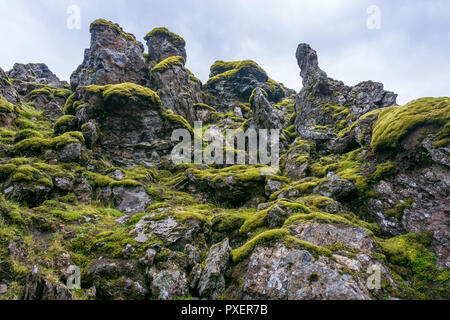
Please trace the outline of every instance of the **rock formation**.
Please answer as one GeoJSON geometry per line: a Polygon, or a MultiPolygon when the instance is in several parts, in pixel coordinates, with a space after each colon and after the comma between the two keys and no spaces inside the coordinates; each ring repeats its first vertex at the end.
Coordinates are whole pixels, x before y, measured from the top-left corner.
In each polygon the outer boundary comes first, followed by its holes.
{"type": "Polygon", "coordinates": [[[296,55],[304,86],[298,94],[271,79],[259,65],[250,60],[231,62],[217,61],[211,68],[210,78],[204,86],[186,67],[185,40],[164,28],[153,29],[145,38],[149,51],[145,57],[143,45],[113,22],[97,19],[91,26],[91,47],[86,50],[84,61],[71,77],[71,88],[55,76],[44,64],[16,64],[11,72],[0,72],[0,299],[64,300],[69,299],[340,299],[449,299],[450,237],[449,225],[450,153],[449,140],[450,98],[422,98],[397,107],[395,93],[385,91],[382,84],[369,81],[351,87],[332,79],[319,67],[317,53],[308,45],[300,43],[296,55]],[[243,164],[221,163],[177,164],[169,160],[176,142],[170,138],[174,129],[185,129],[194,137],[193,121],[203,121],[201,148],[206,155],[209,131],[214,130],[218,137],[225,137],[227,130],[280,129],[280,168],[276,173],[264,165],[250,164],[249,148],[226,144],[223,151],[245,160],[243,164]],[[81,267],[81,289],[75,291],[66,287],[71,264],[81,267]],[[375,269],[380,271],[380,288],[368,285],[375,269]]]}
{"type": "Polygon", "coordinates": [[[138,42],[132,34],[127,33],[118,25],[102,19],[93,22],[90,27],[91,37],[91,43],[90,48],[85,50],[83,63],[75,70],[70,79],[72,90],[74,90],[78,87],[93,84],[99,85],[114,84],[129,82],[144,85],[148,82],[148,72],[143,54],[144,50],[142,43],[138,42]]]}

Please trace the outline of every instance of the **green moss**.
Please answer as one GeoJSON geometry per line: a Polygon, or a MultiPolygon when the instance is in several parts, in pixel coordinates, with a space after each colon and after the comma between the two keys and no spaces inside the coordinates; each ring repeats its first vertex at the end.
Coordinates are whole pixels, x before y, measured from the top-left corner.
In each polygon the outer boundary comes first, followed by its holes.
{"type": "Polygon", "coordinates": [[[275,96],[276,96],[277,92],[283,92],[285,95],[285,91],[283,87],[278,83],[272,79],[269,78],[264,84],[268,92],[272,97],[275,96]]]}
{"type": "Polygon", "coordinates": [[[240,230],[241,233],[246,233],[256,229],[265,225],[267,220],[268,213],[272,210],[277,206],[283,208],[288,211],[292,214],[301,213],[310,213],[311,209],[306,206],[302,203],[292,202],[282,199],[280,199],[271,204],[268,208],[257,212],[249,216],[241,227],[240,230]]]}
{"type": "Polygon", "coordinates": [[[289,231],[285,229],[274,229],[262,233],[256,236],[245,244],[239,248],[232,250],[231,255],[232,260],[236,263],[241,261],[250,255],[256,246],[277,240],[281,239],[289,235],[289,231]]]}
{"type": "Polygon", "coordinates": [[[364,221],[355,219],[354,220],[350,220],[344,217],[339,215],[322,212],[314,212],[308,214],[300,213],[293,215],[286,220],[283,227],[287,227],[298,222],[307,221],[313,221],[345,225],[357,228],[363,228],[367,230],[369,234],[373,234],[374,226],[364,221]]]}
{"type": "Polygon", "coordinates": [[[77,123],[78,119],[77,117],[70,115],[66,115],[61,117],[55,122],[54,127],[54,131],[56,132],[60,132],[60,130],[63,126],[67,126],[69,124],[73,123],[77,123]]]}
{"type": "Polygon", "coordinates": [[[278,197],[281,193],[286,192],[293,190],[297,190],[300,194],[311,193],[314,188],[319,185],[326,182],[328,180],[325,178],[308,178],[300,180],[300,181],[286,187],[272,194],[269,198],[270,200],[274,200],[278,198],[278,197]]]}
{"type": "Polygon", "coordinates": [[[308,276],[308,280],[310,283],[315,282],[317,282],[319,279],[319,275],[317,273],[313,273],[308,276]]]}
{"type": "Polygon", "coordinates": [[[39,89],[34,90],[29,93],[28,98],[31,100],[39,96],[44,95],[48,96],[51,99],[58,97],[65,99],[72,95],[71,91],[67,89],[57,88],[49,86],[46,86],[39,89]]]}
{"type": "Polygon", "coordinates": [[[129,179],[123,179],[125,180],[116,181],[112,181],[110,184],[111,187],[117,187],[121,186],[128,187],[137,187],[142,186],[142,183],[139,182],[135,180],[129,179]]]}
{"type": "Polygon", "coordinates": [[[268,81],[269,77],[268,79],[266,72],[255,62],[251,60],[237,61],[227,62],[219,60],[214,63],[211,67],[210,72],[217,74],[208,80],[207,85],[210,85],[218,81],[224,80],[236,77],[243,70],[252,69],[263,75],[267,79],[264,81],[268,81]]]}
{"type": "Polygon", "coordinates": [[[450,278],[448,270],[438,269],[435,265],[436,261],[436,257],[427,247],[431,246],[432,238],[430,234],[412,234],[410,233],[386,240],[380,240],[380,245],[390,264],[391,268],[405,280],[410,288],[407,288],[407,293],[420,298],[432,298],[435,296],[448,296],[448,282],[450,278]]]}
{"type": "Polygon", "coordinates": [[[6,112],[10,113],[14,111],[14,105],[10,103],[1,95],[0,96],[0,112],[6,112]]]}
{"type": "Polygon", "coordinates": [[[195,105],[194,103],[194,108],[197,109],[206,109],[211,111],[216,112],[216,109],[206,104],[202,103],[196,103],[195,105]]]}
{"type": "Polygon", "coordinates": [[[446,147],[450,146],[450,121],[445,124],[445,125],[439,132],[437,136],[437,141],[436,141],[434,146],[435,148],[446,147]]]}
{"type": "Polygon", "coordinates": [[[261,170],[265,166],[255,165],[257,166],[236,165],[221,169],[210,169],[206,170],[190,169],[190,170],[195,177],[200,180],[208,180],[212,182],[225,182],[230,177],[232,177],[238,181],[244,182],[253,181],[261,181],[261,182],[265,180],[265,176],[261,175],[261,170]]]}
{"type": "Polygon", "coordinates": [[[148,88],[132,83],[123,83],[121,84],[109,85],[97,87],[93,87],[91,86],[87,87],[87,90],[99,90],[102,94],[104,101],[107,102],[112,98],[125,98],[132,101],[138,98],[146,99],[150,100],[154,104],[159,106],[161,105],[161,101],[159,97],[155,92],[148,88]]]}
{"type": "Polygon", "coordinates": [[[9,164],[0,164],[0,181],[2,181],[6,179],[11,173],[15,171],[16,167],[17,166],[11,163],[7,163],[9,164]]]}
{"type": "Polygon", "coordinates": [[[208,221],[206,217],[202,214],[194,212],[186,211],[175,211],[173,215],[175,219],[176,220],[180,222],[185,222],[189,220],[197,220],[202,222],[206,222],[208,221]]]}
{"type": "Polygon", "coordinates": [[[194,132],[194,130],[186,119],[180,115],[176,115],[172,110],[168,109],[164,111],[163,111],[161,115],[168,120],[173,123],[179,124],[188,130],[193,134],[194,132]]]}
{"type": "Polygon", "coordinates": [[[90,26],[90,32],[92,32],[93,28],[97,26],[105,26],[114,30],[121,36],[127,40],[136,41],[136,39],[132,34],[124,32],[122,28],[117,24],[107,20],[103,19],[98,19],[94,21],[93,21],[90,26]]]}
{"type": "Polygon", "coordinates": [[[314,194],[310,194],[312,195],[308,195],[301,198],[302,201],[306,202],[308,206],[311,206],[315,208],[320,210],[321,209],[327,208],[329,204],[334,202],[334,200],[328,197],[323,196],[314,194]]]}
{"type": "Polygon", "coordinates": [[[185,63],[185,61],[183,57],[179,56],[172,56],[158,63],[152,70],[152,72],[156,72],[160,73],[164,72],[173,66],[176,65],[183,67],[185,63]]]}
{"type": "Polygon", "coordinates": [[[446,126],[450,118],[450,98],[422,98],[411,102],[401,107],[389,107],[380,112],[378,120],[374,126],[373,131],[371,146],[375,151],[386,149],[392,149],[396,148],[400,140],[413,130],[421,126],[433,125],[442,127],[446,126]]]}
{"type": "Polygon", "coordinates": [[[409,209],[413,207],[414,201],[411,199],[407,199],[399,203],[392,209],[387,210],[384,214],[388,217],[395,218],[399,220],[401,220],[403,216],[403,213],[405,209],[409,209]]]}
{"type": "Polygon", "coordinates": [[[22,129],[17,132],[14,138],[14,140],[16,143],[25,139],[36,137],[34,138],[43,138],[43,135],[39,131],[32,129],[22,129]]]}
{"type": "Polygon", "coordinates": [[[332,258],[332,253],[329,249],[319,246],[313,244],[299,239],[290,235],[289,235],[284,238],[284,243],[287,248],[299,248],[304,249],[311,253],[316,259],[320,256],[325,256],[331,258],[332,258]]]}
{"type": "Polygon", "coordinates": [[[51,149],[53,145],[51,139],[41,138],[33,137],[35,138],[31,138],[23,140],[15,144],[15,150],[19,152],[20,153],[29,153],[38,154],[45,150],[51,149]]]}
{"type": "Polygon", "coordinates": [[[189,77],[190,81],[191,81],[200,85],[201,87],[202,85],[202,81],[195,76],[189,69],[185,69],[188,71],[189,75],[189,77]]]}
{"type": "Polygon", "coordinates": [[[258,87],[254,89],[251,94],[249,99],[249,103],[252,104],[253,104],[254,95],[255,95],[257,90],[260,89],[265,97],[268,98],[268,95],[266,91],[258,87]]]}
{"type": "Polygon", "coordinates": [[[87,172],[86,174],[88,178],[90,185],[95,188],[96,187],[104,187],[109,186],[112,182],[116,181],[115,180],[107,176],[102,175],[97,173],[91,172],[87,172]]]}
{"type": "Polygon", "coordinates": [[[58,149],[63,147],[71,143],[85,143],[84,138],[81,132],[76,131],[74,132],[68,132],[54,138],[41,138],[37,137],[25,139],[15,144],[14,149],[20,153],[29,153],[38,154],[45,150],[54,149],[58,149]]]}
{"type": "Polygon", "coordinates": [[[178,46],[184,46],[185,44],[185,40],[181,37],[174,33],[170,32],[167,28],[163,27],[157,27],[159,28],[155,28],[148,33],[147,34],[144,38],[147,42],[148,41],[150,37],[159,36],[165,37],[169,38],[172,42],[178,46]]]}
{"type": "Polygon", "coordinates": [[[43,176],[43,174],[39,170],[35,168],[30,165],[22,165],[17,167],[14,172],[11,178],[11,182],[24,183],[35,183],[46,186],[52,189],[53,185],[52,180],[47,177],[43,176]]]}
{"type": "Polygon", "coordinates": [[[67,99],[63,108],[64,113],[67,114],[75,114],[74,101],[75,103],[75,94],[71,94],[67,99]]]}

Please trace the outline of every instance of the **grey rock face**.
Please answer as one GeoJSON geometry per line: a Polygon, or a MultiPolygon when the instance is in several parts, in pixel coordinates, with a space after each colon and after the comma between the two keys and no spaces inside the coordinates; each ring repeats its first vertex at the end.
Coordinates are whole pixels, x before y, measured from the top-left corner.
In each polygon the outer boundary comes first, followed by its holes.
{"type": "Polygon", "coordinates": [[[278,110],[270,104],[266,97],[267,93],[260,88],[256,88],[253,96],[250,102],[253,113],[253,121],[257,128],[262,129],[282,129],[281,114],[278,110]]]}
{"type": "Polygon", "coordinates": [[[8,71],[8,77],[11,79],[18,79],[27,82],[38,83],[63,88],[66,83],[61,81],[48,67],[46,64],[40,63],[33,63],[25,64],[15,63],[12,70],[8,71]]]}
{"type": "Polygon", "coordinates": [[[327,300],[370,300],[370,294],[362,281],[355,280],[350,274],[341,273],[342,266],[328,257],[315,257],[308,251],[298,248],[287,249],[282,243],[278,243],[273,246],[256,248],[250,257],[241,293],[243,299],[268,299],[291,300],[312,300],[316,299],[327,300]]]}
{"type": "Polygon", "coordinates": [[[174,250],[180,250],[186,247],[188,243],[192,244],[194,239],[198,238],[203,233],[208,235],[209,229],[202,221],[194,219],[189,219],[183,222],[177,221],[174,217],[169,216],[162,219],[150,220],[153,218],[158,217],[158,213],[151,213],[146,215],[137,223],[135,227],[130,233],[131,236],[140,236],[145,235],[147,239],[150,239],[152,235],[156,236],[168,247],[174,250]]]}
{"type": "Polygon", "coordinates": [[[121,27],[116,24],[103,20],[97,20],[92,23],[90,28],[91,36],[91,44],[89,49],[86,49],[83,62],[73,73],[70,80],[73,91],[79,86],[83,86],[91,84],[101,85],[128,82],[145,85],[148,80],[148,72],[143,54],[145,49],[142,44],[135,39],[133,35],[124,32],[121,27]]]}
{"type": "MultiPolygon", "coordinates": [[[[82,127],[87,123],[92,122],[97,125],[101,135],[98,143],[104,152],[108,153],[116,164],[121,165],[143,164],[153,158],[155,153],[158,157],[168,155],[175,144],[171,139],[172,131],[179,128],[185,128],[183,124],[175,121],[164,115],[166,111],[163,107],[160,100],[153,91],[147,88],[136,86],[135,90],[145,90],[154,95],[154,99],[146,96],[132,96],[120,95],[112,97],[105,101],[101,92],[91,92],[85,87],[79,88],[75,93],[74,101],[84,106],[75,113],[82,127]]],[[[86,128],[88,142],[92,143],[95,139],[95,134],[90,138],[86,128]]],[[[90,131],[95,128],[91,127],[90,131]]]]}
{"type": "Polygon", "coordinates": [[[369,212],[376,220],[384,232],[393,235],[397,235],[410,232],[414,233],[431,232],[434,239],[433,246],[438,259],[438,266],[448,268],[450,264],[450,245],[448,241],[450,234],[448,227],[450,212],[450,208],[448,204],[448,192],[450,185],[450,173],[448,167],[435,164],[429,167],[396,174],[387,181],[380,181],[374,188],[377,195],[368,201],[369,212]]]}
{"type": "Polygon", "coordinates": [[[34,274],[31,280],[26,285],[24,297],[24,300],[74,300],[75,298],[73,294],[66,286],[59,282],[50,281],[41,277],[37,274],[34,274]]]}
{"type": "Polygon", "coordinates": [[[164,270],[153,276],[152,287],[152,294],[159,300],[172,300],[176,298],[188,295],[188,285],[186,275],[182,272],[178,270],[164,270]]]}
{"type": "Polygon", "coordinates": [[[325,183],[320,185],[313,190],[314,193],[320,194],[327,197],[333,198],[337,200],[344,200],[353,194],[356,190],[355,186],[349,180],[343,179],[336,175],[332,173],[327,175],[328,181],[325,183]]]}
{"type": "Polygon", "coordinates": [[[174,113],[182,116],[192,124],[196,119],[193,104],[202,102],[200,86],[190,80],[190,75],[187,69],[182,66],[177,64],[174,64],[164,70],[156,71],[152,71],[150,81],[151,88],[155,90],[166,108],[171,109],[174,113]]]}
{"type": "Polygon", "coordinates": [[[100,139],[99,134],[96,123],[92,121],[86,123],[82,126],[82,130],[83,136],[85,140],[86,146],[91,149],[94,145],[100,139]]]}
{"type": "Polygon", "coordinates": [[[281,85],[270,79],[265,71],[253,61],[249,61],[227,62],[219,61],[211,67],[210,79],[205,85],[205,90],[210,96],[209,101],[206,102],[221,112],[227,112],[233,109],[241,103],[248,103],[251,95],[255,88],[261,88],[267,93],[269,102],[275,103],[281,101],[286,95],[286,93],[281,85]],[[226,66],[219,66],[224,63],[226,66]]]}
{"type": "Polygon", "coordinates": [[[14,183],[11,185],[6,187],[3,191],[6,198],[22,203],[26,204],[31,207],[37,206],[46,200],[51,191],[51,190],[48,186],[38,185],[28,185],[20,183],[14,183]]]}
{"type": "Polygon", "coordinates": [[[12,103],[16,103],[20,101],[18,93],[16,91],[2,68],[0,68],[0,93],[8,102],[12,103]]]}
{"type": "Polygon", "coordinates": [[[144,187],[139,187],[119,186],[112,189],[114,196],[115,201],[117,205],[118,210],[125,213],[135,214],[136,213],[144,212],[146,206],[152,203],[144,187]]]}
{"type": "Polygon", "coordinates": [[[70,143],[65,146],[60,150],[58,152],[59,159],[63,162],[77,162],[80,160],[82,147],[80,143],[70,143]]]}
{"type": "Polygon", "coordinates": [[[185,41],[179,36],[171,32],[165,28],[156,28],[148,33],[144,39],[146,40],[149,54],[148,59],[150,62],[152,67],[158,63],[170,57],[175,56],[180,56],[184,58],[185,62],[187,58],[185,47],[185,41]]]}
{"type": "Polygon", "coordinates": [[[353,87],[346,86],[341,82],[328,78],[326,73],[319,68],[317,53],[306,44],[299,44],[296,56],[303,80],[303,87],[297,97],[296,107],[297,113],[296,125],[297,131],[302,139],[312,140],[322,147],[322,145],[330,151],[334,150],[332,141],[336,140],[336,134],[335,129],[343,129],[364,114],[375,109],[395,105],[397,95],[391,92],[385,91],[382,84],[370,81],[363,82],[353,87]]]}
{"type": "Polygon", "coordinates": [[[225,289],[225,283],[224,274],[228,261],[231,250],[228,239],[226,239],[218,244],[213,245],[210,250],[206,259],[205,266],[203,269],[198,285],[198,291],[202,297],[209,297],[212,299],[217,299],[225,289]]]}

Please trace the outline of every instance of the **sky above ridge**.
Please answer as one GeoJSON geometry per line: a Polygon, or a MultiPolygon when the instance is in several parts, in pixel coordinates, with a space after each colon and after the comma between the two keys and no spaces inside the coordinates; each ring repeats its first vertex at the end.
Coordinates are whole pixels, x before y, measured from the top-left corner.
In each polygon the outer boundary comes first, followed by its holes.
{"type": "Polygon", "coordinates": [[[89,23],[98,18],[103,18],[120,24],[125,31],[133,33],[141,43],[145,34],[155,27],[164,26],[183,37],[187,44],[187,67],[204,82],[208,79],[209,69],[215,60],[254,60],[266,70],[270,77],[297,91],[302,87],[295,55],[297,45],[302,42],[309,43],[318,53],[320,67],[331,77],[351,85],[367,80],[382,82],[386,89],[399,94],[398,102],[402,104],[416,98],[427,96],[450,96],[450,0],[417,0],[413,1],[387,0],[224,0],[52,0],[0,0],[0,66],[6,71],[11,69],[14,63],[43,62],[63,80],[69,80],[70,75],[82,61],[84,50],[90,44],[89,23]],[[67,21],[70,16],[66,9],[74,5],[80,9],[80,28],[68,28],[67,21]]]}

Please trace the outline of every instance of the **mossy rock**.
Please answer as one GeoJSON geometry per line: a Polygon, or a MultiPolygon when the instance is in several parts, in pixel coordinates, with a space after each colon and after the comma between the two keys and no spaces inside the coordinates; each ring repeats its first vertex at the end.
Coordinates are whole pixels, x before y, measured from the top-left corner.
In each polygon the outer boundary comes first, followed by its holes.
{"type": "Polygon", "coordinates": [[[44,138],[36,137],[25,139],[15,144],[14,148],[17,153],[24,154],[39,154],[43,151],[52,149],[56,150],[60,149],[65,146],[72,143],[78,143],[83,144],[85,143],[84,138],[81,132],[76,131],[72,132],[67,132],[62,135],[58,136],[54,138],[44,138]]]}
{"type": "Polygon", "coordinates": [[[14,110],[14,105],[9,102],[1,95],[0,96],[0,112],[12,113],[14,110]]]}
{"type": "Polygon", "coordinates": [[[136,38],[132,34],[124,32],[122,28],[117,24],[107,20],[103,19],[97,19],[90,24],[90,31],[91,33],[93,29],[98,26],[102,26],[113,29],[114,30],[122,37],[130,41],[136,41],[136,38]]]}
{"type": "Polygon", "coordinates": [[[183,67],[185,63],[185,61],[183,57],[179,56],[172,56],[158,63],[151,71],[161,73],[166,71],[172,67],[172,66],[177,65],[183,67]]]}
{"type": "Polygon", "coordinates": [[[378,119],[374,126],[373,131],[371,146],[375,151],[388,150],[392,150],[398,147],[400,141],[415,129],[424,126],[436,126],[445,131],[439,134],[440,140],[444,140],[449,138],[448,133],[448,125],[450,117],[450,98],[422,98],[411,102],[401,107],[390,107],[385,109],[380,112],[378,119]]]}
{"type": "Polygon", "coordinates": [[[179,46],[183,46],[186,44],[184,39],[178,35],[168,30],[167,28],[163,27],[157,27],[159,28],[155,28],[149,32],[148,32],[144,38],[147,41],[150,37],[159,36],[166,37],[170,39],[173,43],[179,46]]]}
{"type": "Polygon", "coordinates": [[[78,127],[78,118],[75,116],[70,115],[66,115],[61,117],[55,122],[54,127],[54,132],[57,134],[62,134],[68,131],[73,131],[77,129],[78,127]]]}

